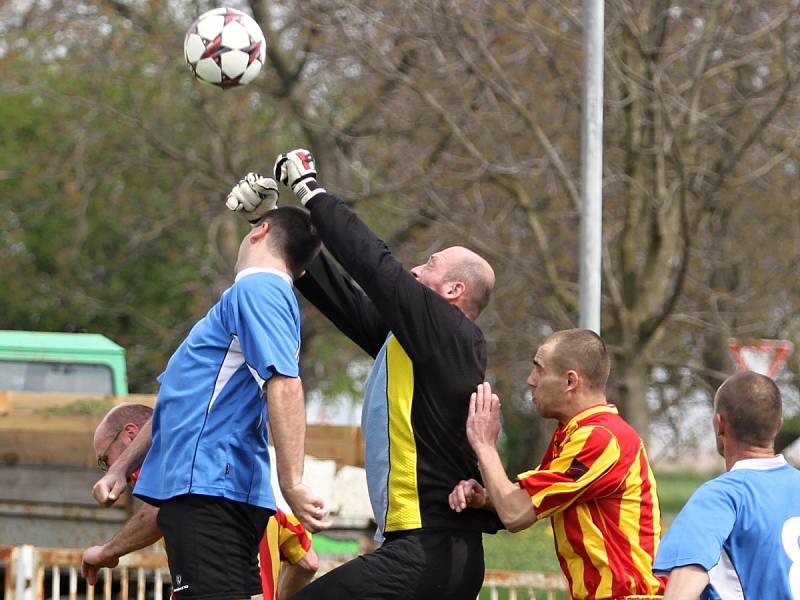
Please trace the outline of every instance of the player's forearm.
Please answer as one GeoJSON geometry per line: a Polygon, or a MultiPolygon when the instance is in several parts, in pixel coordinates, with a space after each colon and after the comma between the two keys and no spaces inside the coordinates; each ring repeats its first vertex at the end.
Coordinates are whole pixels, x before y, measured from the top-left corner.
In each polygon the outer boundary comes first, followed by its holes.
{"type": "Polygon", "coordinates": [[[318,558],[312,549],[300,562],[293,564],[283,564],[280,570],[278,582],[278,597],[287,600],[312,581],[319,567],[318,558]]]}
{"type": "Polygon", "coordinates": [[[376,272],[386,273],[386,269],[402,271],[402,266],[391,256],[385,243],[376,236],[354,211],[349,208],[341,199],[331,194],[321,194],[309,200],[306,206],[310,211],[312,219],[325,246],[335,258],[365,291],[373,281],[376,272]]]}
{"type": "Polygon", "coordinates": [[[151,445],[152,433],[152,418],[140,428],[139,432],[122,454],[117,458],[109,469],[119,473],[126,477],[128,476],[141,466],[148,451],[151,445]]]}
{"type": "Polygon", "coordinates": [[[139,509],[103,547],[109,557],[118,558],[127,554],[144,548],[156,542],[163,537],[158,527],[156,520],[159,511],[158,507],[147,504],[143,504],[139,509]]]}
{"type": "Polygon", "coordinates": [[[290,489],[301,483],[303,474],[305,427],[305,409],[302,385],[300,379],[274,376],[267,382],[270,422],[270,427],[276,454],[277,471],[279,483],[282,490],[290,489]]]}
{"type": "Polygon", "coordinates": [[[483,482],[489,497],[485,508],[491,508],[497,513],[506,528],[510,531],[514,532],[522,530],[530,526],[535,520],[535,512],[530,497],[527,492],[508,479],[502,462],[495,448],[487,447],[476,451],[483,482]]]}
{"type": "Polygon", "coordinates": [[[671,570],[663,598],[666,600],[697,600],[703,591],[709,583],[709,576],[707,571],[700,565],[688,565],[671,570]]]}

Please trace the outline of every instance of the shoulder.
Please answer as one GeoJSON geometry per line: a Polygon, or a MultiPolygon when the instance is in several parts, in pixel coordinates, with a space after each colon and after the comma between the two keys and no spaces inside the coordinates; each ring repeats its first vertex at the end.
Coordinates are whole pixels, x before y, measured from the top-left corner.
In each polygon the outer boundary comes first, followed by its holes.
{"type": "Polygon", "coordinates": [[[621,447],[627,448],[629,450],[637,450],[643,443],[637,431],[626,421],[618,413],[615,406],[609,405],[613,410],[613,412],[600,412],[587,420],[587,424],[591,424],[607,431],[609,435],[613,437],[621,447]]]}
{"type": "Polygon", "coordinates": [[[724,504],[733,506],[737,505],[742,494],[741,482],[746,478],[746,474],[743,478],[742,473],[732,472],[727,472],[701,484],[690,497],[687,503],[693,505],[710,504],[717,505],[724,504]]]}
{"type": "Polygon", "coordinates": [[[589,452],[599,454],[604,453],[607,449],[618,453],[621,446],[619,440],[612,430],[601,423],[582,423],[574,430],[568,433],[565,440],[565,445],[569,445],[583,453],[589,452]]]}
{"type": "Polygon", "coordinates": [[[288,292],[292,291],[292,281],[288,276],[272,269],[266,270],[250,270],[248,269],[238,275],[233,288],[239,290],[272,290],[288,292]]]}
{"type": "Polygon", "coordinates": [[[248,274],[238,279],[231,288],[232,293],[238,298],[269,300],[284,300],[296,304],[296,299],[291,284],[291,280],[287,281],[285,278],[278,274],[270,271],[259,271],[259,272],[248,274]]]}

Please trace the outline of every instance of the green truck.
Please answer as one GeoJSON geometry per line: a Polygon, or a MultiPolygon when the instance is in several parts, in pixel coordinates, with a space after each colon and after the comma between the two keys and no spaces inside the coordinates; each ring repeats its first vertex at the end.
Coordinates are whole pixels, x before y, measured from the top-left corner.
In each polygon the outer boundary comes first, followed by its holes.
{"type": "Polygon", "coordinates": [[[43,392],[56,392],[98,395],[128,395],[124,349],[101,334],[0,330],[0,390],[43,392]]]}

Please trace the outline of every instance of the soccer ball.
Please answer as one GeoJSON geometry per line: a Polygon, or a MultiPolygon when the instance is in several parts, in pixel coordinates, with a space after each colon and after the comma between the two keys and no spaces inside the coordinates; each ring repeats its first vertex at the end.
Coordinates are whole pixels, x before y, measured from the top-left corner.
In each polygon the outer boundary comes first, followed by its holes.
{"type": "Polygon", "coordinates": [[[226,89],[247,84],[256,77],[265,61],[266,53],[266,42],[260,27],[251,17],[236,9],[223,7],[211,10],[200,16],[190,27],[186,35],[184,43],[185,58],[197,79],[206,83],[226,89]]]}

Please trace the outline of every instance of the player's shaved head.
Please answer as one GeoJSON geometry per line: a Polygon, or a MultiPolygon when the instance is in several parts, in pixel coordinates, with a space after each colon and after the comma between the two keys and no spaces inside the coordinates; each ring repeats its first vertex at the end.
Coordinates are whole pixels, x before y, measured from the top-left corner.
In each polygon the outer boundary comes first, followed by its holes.
{"type": "Polygon", "coordinates": [[[724,416],[731,435],[740,442],[758,447],[772,447],[776,436],[782,426],[782,404],[780,391],[774,381],[768,377],[748,370],[731,376],[722,383],[715,396],[715,411],[724,416]]]}
{"type": "Polygon", "coordinates": [[[441,254],[447,254],[450,267],[447,275],[449,279],[463,281],[466,287],[465,296],[465,311],[475,319],[485,308],[488,304],[495,284],[495,273],[488,261],[476,253],[464,247],[455,246],[443,250],[441,254]]]}
{"type": "Polygon", "coordinates": [[[135,403],[122,403],[111,409],[105,416],[98,425],[95,431],[94,440],[95,447],[102,444],[106,439],[114,436],[129,423],[134,423],[140,428],[151,418],[153,409],[147,405],[135,403]]]}
{"type": "Polygon", "coordinates": [[[605,342],[599,335],[589,329],[571,329],[556,332],[552,334],[543,342],[542,346],[547,345],[549,351],[548,356],[553,367],[562,372],[572,370],[579,374],[589,390],[600,392],[605,390],[610,371],[610,360],[605,342]]]}

